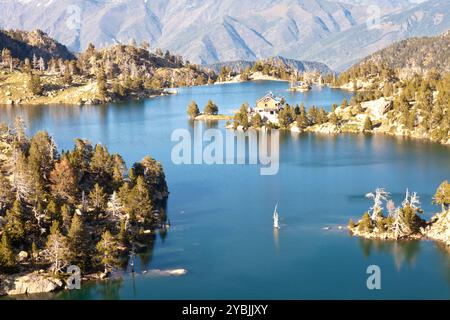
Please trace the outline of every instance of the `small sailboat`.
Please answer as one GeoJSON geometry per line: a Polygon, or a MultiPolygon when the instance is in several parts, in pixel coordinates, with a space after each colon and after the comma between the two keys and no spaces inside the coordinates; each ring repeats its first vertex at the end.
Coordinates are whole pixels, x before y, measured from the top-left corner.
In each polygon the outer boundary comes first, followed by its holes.
{"type": "Polygon", "coordinates": [[[277,202],[274,212],[273,217],[274,223],[274,227],[275,229],[279,229],[279,215],[277,210],[278,206],[278,204],[277,202]]]}

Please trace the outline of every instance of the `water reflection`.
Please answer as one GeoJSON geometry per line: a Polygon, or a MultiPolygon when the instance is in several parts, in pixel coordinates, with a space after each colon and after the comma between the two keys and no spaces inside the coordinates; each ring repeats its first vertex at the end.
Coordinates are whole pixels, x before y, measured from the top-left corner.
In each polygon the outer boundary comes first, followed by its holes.
{"type": "Polygon", "coordinates": [[[273,228],[274,240],[275,250],[278,255],[279,252],[279,229],[277,228],[273,228]]]}
{"type": "Polygon", "coordinates": [[[96,290],[98,294],[100,299],[105,300],[120,300],[120,291],[123,285],[123,281],[122,277],[117,279],[107,280],[99,283],[96,287],[96,290]]]}
{"type": "MultiPolygon", "coordinates": [[[[154,232],[150,234],[145,244],[145,248],[137,251],[136,258],[138,258],[139,264],[134,266],[136,271],[137,272],[141,272],[142,270],[146,270],[150,265],[153,257],[153,253],[155,246],[156,237],[156,233],[154,232]]],[[[126,270],[131,273],[130,262],[128,260],[127,265],[128,266],[126,270]]]]}
{"type": "Polygon", "coordinates": [[[440,258],[442,261],[441,265],[442,267],[442,271],[446,279],[449,286],[450,286],[450,247],[440,242],[436,242],[436,246],[439,252],[441,253],[440,258]]]}
{"type": "Polygon", "coordinates": [[[401,267],[405,263],[409,266],[413,266],[420,252],[421,248],[421,240],[400,241],[396,241],[373,239],[369,239],[359,238],[359,244],[364,256],[367,258],[374,254],[387,253],[393,256],[394,262],[398,271],[400,271],[401,267]]]}

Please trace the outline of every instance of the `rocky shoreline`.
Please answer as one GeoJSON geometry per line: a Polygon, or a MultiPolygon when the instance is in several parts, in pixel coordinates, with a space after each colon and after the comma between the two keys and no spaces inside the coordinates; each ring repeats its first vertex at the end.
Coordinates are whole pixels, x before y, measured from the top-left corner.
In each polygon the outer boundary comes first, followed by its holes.
{"type": "MultiPolygon", "coordinates": [[[[0,297],[9,296],[32,295],[46,293],[53,293],[65,290],[70,290],[68,283],[68,276],[57,275],[41,270],[37,270],[30,272],[26,272],[10,275],[0,275],[0,297]]],[[[154,277],[178,277],[186,275],[188,271],[182,268],[175,269],[167,269],[163,270],[159,269],[145,270],[141,273],[144,275],[154,277]]],[[[97,272],[99,273],[88,274],[81,277],[81,285],[118,278],[119,278],[124,274],[117,272],[119,273],[106,274],[102,272],[97,272]]]]}
{"type": "Polygon", "coordinates": [[[26,273],[11,275],[0,275],[0,296],[13,295],[44,293],[53,292],[64,288],[64,281],[43,271],[45,270],[41,270],[30,273],[26,273]]]}
{"type": "Polygon", "coordinates": [[[450,250],[450,209],[448,209],[450,202],[450,184],[445,180],[438,188],[433,199],[433,203],[442,205],[442,212],[435,214],[429,221],[425,221],[421,216],[424,212],[420,207],[420,201],[417,193],[410,193],[407,189],[405,198],[399,207],[395,206],[394,202],[390,197],[390,193],[378,187],[374,193],[369,193],[365,196],[374,201],[373,206],[356,223],[350,220],[348,228],[352,236],[370,239],[391,240],[415,240],[428,239],[436,241],[445,245],[450,250]],[[387,215],[384,214],[384,210],[382,205],[385,200],[387,215]]]}
{"type": "Polygon", "coordinates": [[[450,135],[442,139],[436,139],[430,136],[430,134],[418,128],[411,130],[407,129],[404,125],[400,124],[396,121],[389,119],[388,114],[392,109],[392,100],[382,98],[361,103],[362,112],[355,114],[354,107],[350,106],[344,107],[340,106],[336,108],[335,113],[340,120],[339,123],[333,124],[330,121],[322,124],[318,124],[301,129],[294,122],[288,129],[293,132],[310,132],[324,134],[359,133],[385,134],[386,135],[433,141],[446,145],[450,145],[450,135]],[[374,126],[370,129],[365,128],[365,120],[369,117],[374,126]]]}
{"type": "Polygon", "coordinates": [[[0,104],[11,106],[16,105],[50,105],[54,104],[75,105],[100,105],[110,103],[120,102],[130,100],[139,100],[161,96],[175,94],[169,90],[161,89],[144,89],[137,91],[129,92],[126,96],[120,97],[109,92],[105,95],[99,94],[96,81],[86,81],[80,77],[74,79],[74,84],[62,86],[55,83],[57,81],[48,76],[42,78],[47,80],[48,91],[41,95],[34,95],[28,92],[26,82],[24,75],[17,72],[9,77],[7,81],[1,85],[2,91],[0,94],[0,104]]]}
{"type": "Polygon", "coordinates": [[[248,80],[245,80],[241,78],[241,74],[238,74],[224,81],[217,81],[214,83],[215,85],[230,84],[249,82],[256,81],[274,81],[287,82],[290,80],[281,79],[273,76],[265,75],[260,72],[254,72],[249,75],[248,80]]]}
{"type": "Polygon", "coordinates": [[[202,114],[194,118],[195,121],[213,121],[228,120],[232,120],[233,118],[232,116],[219,114],[217,115],[208,115],[202,114]]]}

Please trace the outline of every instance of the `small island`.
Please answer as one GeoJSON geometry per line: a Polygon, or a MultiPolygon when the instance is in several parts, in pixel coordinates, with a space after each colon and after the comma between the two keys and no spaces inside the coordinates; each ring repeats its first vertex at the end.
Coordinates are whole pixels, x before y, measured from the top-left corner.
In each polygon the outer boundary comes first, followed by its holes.
{"type": "Polygon", "coordinates": [[[156,229],[166,229],[165,203],[168,196],[168,190],[163,169],[160,163],[148,156],[128,169],[120,155],[109,153],[106,147],[99,144],[94,146],[88,141],[77,139],[73,149],[58,153],[53,139],[44,131],[40,131],[30,138],[26,137],[23,121],[19,117],[12,128],[4,124],[0,125],[0,229],[0,295],[10,295],[53,291],[65,288],[65,281],[70,275],[68,267],[73,265],[79,268],[83,280],[102,279],[127,265],[129,256],[149,244],[156,229]]]}
{"type": "Polygon", "coordinates": [[[417,193],[406,191],[405,197],[400,206],[396,206],[389,193],[382,188],[378,188],[375,192],[367,194],[366,197],[373,200],[373,206],[355,223],[351,218],[347,227],[352,235],[364,238],[391,240],[407,240],[429,238],[444,243],[450,250],[450,183],[444,181],[437,189],[432,202],[441,206],[441,212],[433,216],[430,221],[425,221],[421,216],[423,212],[417,193]]]}
{"type": "Polygon", "coordinates": [[[190,120],[199,121],[215,121],[226,120],[230,120],[234,117],[226,115],[219,114],[219,109],[217,105],[210,99],[204,107],[204,111],[202,114],[197,104],[194,100],[188,105],[187,112],[190,120]]]}

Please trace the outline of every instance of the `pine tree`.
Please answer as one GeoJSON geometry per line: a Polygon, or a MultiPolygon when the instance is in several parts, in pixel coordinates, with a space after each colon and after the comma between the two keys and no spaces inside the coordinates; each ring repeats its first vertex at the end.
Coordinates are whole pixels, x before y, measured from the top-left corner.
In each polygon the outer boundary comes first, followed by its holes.
{"type": "Polygon", "coordinates": [[[67,85],[71,85],[73,81],[72,74],[71,76],[70,70],[67,66],[64,71],[63,82],[63,83],[67,85]]]}
{"type": "Polygon", "coordinates": [[[204,109],[204,114],[209,115],[217,115],[219,110],[218,109],[217,105],[211,100],[209,100],[206,105],[204,109]]]}
{"type": "Polygon", "coordinates": [[[40,72],[44,72],[46,68],[46,65],[44,60],[41,56],[38,63],[38,68],[40,72]]]}
{"type": "Polygon", "coordinates": [[[373,125],[370,117],[368,115],[365,120],[363,130],[366,131],[371,131],[373,129],[373,125]]]}
{"type": "Polygon", "coordinates": [[[8,268],[6,269],[13,268],[15,265],[15,258],[14,253],[7,234],[4,232],[2,235],[0,245],[0,267],[3,268],[8,268]]]}
{"type": "Polygon", "coordinates": [[[243,113],[242,115],[241,113],[241,124],[245,131],[247,128],[248,130],[249,124],[248,114],[247,113],[243,113]]]}
{"type": "Polygon", "coordinates": [[[14,194],[11,188],[11,185],[9,181],[5,175],[1,174],[0,175],[0,215],[4,214],[5,209],[9,207],[13,202],[14,198],[14,194]]]}
{"type": "Polygon", "coordinates": [[[377,228],[379,232],[385,232],[386,230],[384,219],[380,219],[378,220],[377,221],[377,228]]]}
{"type": "Polygon", "coordinates": [[[89,200],[90,204],[94,209],[97,214],[101,212],[105,212],[106,210],[107,201],[107,197],[102,187],[101,187],[97,182],[94,187],[89,194],[89,200]]]}
{"type": "Polygon", "coordinates": [[[88,250],[89,242],[82,218],[79,215],[75,214],[72,219],[69,231],[67,236],[67,240],[69,249],[69,253],[70,263],[74,264],[78,266],[83,270],[86,266],[88,258],[88,250]]]}
{"type": "Polygon", "coordinates": [[[30,74],[27,84],[27,87],[30,92],[34,95],[40,96],[43,92],[43,88],[40,77],[39,76],[34,74],[30,74]]]}
{"type": "Polygon", "coordinates": [[[296,119],[297,123],[297,127],[301,129],[305,129],[308,127],[309,123],[304,104],[302,103],[299,109],[300,109],[299,114],[296,119]]]}
{"type": "Polygon", "coordinates": [[[39,65],[39,61],[35,54],[33,54],[33,69],[38,69],[39,65]]]}
{"type": "Polygon", "coordinates": [[[308,118],[311,125],[315,125],[317,123],[318,111],[316,107],[314,106],[312,106],[308,111],[308,118]]]}
{"type": "Polygon", "coordinates": [[[35,242],[33,240],[31,248],[31,260],[33,263],[39,258],[39,254],[40,252],[35,242]]]}
{"type": "Polygon", "coordinates": [[[55,163],[54,169],[50,172],[50,180],[51,184],[50,186],[52,194],[55,198],[72,203],[75,201],[78,190],[78,179],[75,170],[67,157],[63,157],[59,162],[55,163]]]}
{"type": "Polygon", "coordinates": [[[97,86],[98,94],[99,94],[101,98],[105,98],[107,94],[107,86],[106,77],[103,69],[99,69],[97,75],[97,86]]]}
{"type": "Polygon", "coordinates": [[[393,94],[393,87],[391,83],[389,82],[385,84],[383,90],[383,96],[387,98],[387,97],[391,97],[393,94]]]}
{"type": "Polygon", "coordinates": [[[331,112],[333,113],[337,110],[338,106],[335,102],[332,106],[332,108],[331,112]]]}
{"type": "Polygon", "coordinates": [[[330,122],[335,125],[337,125],[339,121],[339,120],[335,112],[332,112],[329,119],[330,119],[330,122]]]}
{"type": "Polygon", "coordinates": [[[68,231],[71,225],[72,219],[72,215],[70,207],[66,204],[63,204],[61,208],[61,212],[62,224],[65,231],[68,231]]]}
{"type": "Polygon", "coordinates": [[[371,232],[372,230],[372,225],[369,213],[366,212],[363,216],[363,217],[358,226],[358,230],[361,232],[371,232]]]}
{"type": "Polygon", "coordinates": [[[5,230],[8,235],[9,239],[15,243],[24,242],[25,238],[24,215],[22,207],[18,200],[16,200],[13,205],[12,209],[7,210],[6,217],[6,221],[5,230]]]}
{"type": "Polygon", "coordinates": [[[188,114],[191,119],[195,119],[200,113],[200,111],[196,102],[194,101],[192,101],[189,105],[187,111],[188,114]]]}
{"type": "Polygon", "coordinates": [[[114,190],[115,190],[121,186],[123,182],[123,178],[124,174],[126,171],[126,166],[125,162],[121,156],[117,154],[116,154],[114,155],[113,156],[113,160],[114,164],[113,165],[113,169],[112,178],[114,186],[114,190]]]}
{"type": "Polygon", "coordinates": [[[47,241],[46,246],[45,255],[48,261],[52,264],[51,269],[54,273],[58,273],[65,267],[69,264],[70,260],[70,252],[66,237],[61,234],[59,230],[59,226],[57,221],[54,221],[51,228],[50,234],[47,241]]]}
{"type": "Polygon", "coordinates": [[[27,57],[24,61],[23,72],[27,74],[31,74],[32,67],[29,59],[27,57]]]}
{"type": "Polygon", "coordinates": [[[113,94],[120,97],[125,97],[127,93],[125,87],[117,80],[113,82],[112,89],[113,94]]]}
{"type": "Polygon", "coordinates": [[[95,182],[102,186],[107,186],[111,185],[112,176],[115,163],[113,157],[109,153],[106,147],[104,147],[99,144],[95,146],[94,152],[90,160],[90,170],[95,182]]]}
{"type": "Polygon", "coordinates": [[[105,231],[102,235],[101,240],[97,243],[96,248],[98,253],[98,257],[100,262],[103,266],[105,274],[110,273],[111,269],[119,264],[118,249],[118,243],[114,236],[108,231],[105,231]]]}
{"type": "Polygon", "coordinates": [[[328,113],[324,110],[325,109],[321,107],[319,110],[317,117],[317,123],[320,124],[326,123],[328,119],[327,114],[328,113]]]}
{"type": "Polygon", "coordinates": [[[24,121],[22,118],[22,117],[19,116],[15,118],[14,123],[13,130],[15,135],[16,141],[20,144],[27,142],[27,138],[25,133],[26,129],[24,121]]]}
{"type": "Polygon", "coordinates": [[[437,189],[435,194],[433,198],[433,203],[440,205],[441,205],[442,209],[442,213],[450,207],[450,183],[447,181],[443,181],[437,189]]]}
{"type": "Polygon", "coordinates": [[[124,219],[120,221],[120,228],[118,238],[121,244],[126,245],[127,245],[129,240],[128,237],[128,232],[127,223],[125,219],[124,219]]]}
{"type": "Polygon", "coordinates": [[[352,229],[355,227],[355,224],[353,220],[351,219],[350,218],[348,225],[349,228],[352,229]]]}
{"type": "Polygon", "coordinates": [[[52,198],[48,203],[45,210],[46,217],[47,221],[53,222],[54,221],[58,221],[58,223],[61,217],[58,209],[58,205],[56,203],[52,198]]]}
{"type": "Polygon", "coordinates": [[[38,131],[31,140],[28,159],[28,165],[34,186],[34,193],[36,197],[41,199],[44,198],[46,190],[45,190],[49,180],[50,173],[54,166],[55,161],[57,157],[57,153],[55,144],[46,131],[38,131]]]}
{"type": "Polygon", "coordinates": [[[278,118],[279,124],[281,128],[286,129],[289,125],[291,121],[289,114],[285,108],[283,109],[281,109],[278,115],[278,118]]]}
{"type": "Polygon", "coordinates": [[[414,107],[409,114],[406,126],[408,130],[414,130],[415,127],[416,117],[417,110],[414,107]]]}
{"type": "Polygon", "coordinates": [[[262,121],[261,117],[259,113],[257,113],[252,117],[251,121],[252,127],[256,128],[260,128],[262,125],[262,121]]]}
{"type": "Polygon", "coordinates": [[[146,184],[144,179],[142,176],[138,176],[136,180],[136,184],[133,189],[131,193],[131,205],[134,216],[142,222],[146,221],[151,215],[153,208],[152,200],[150,196],[149,191],[146,184]]]}

